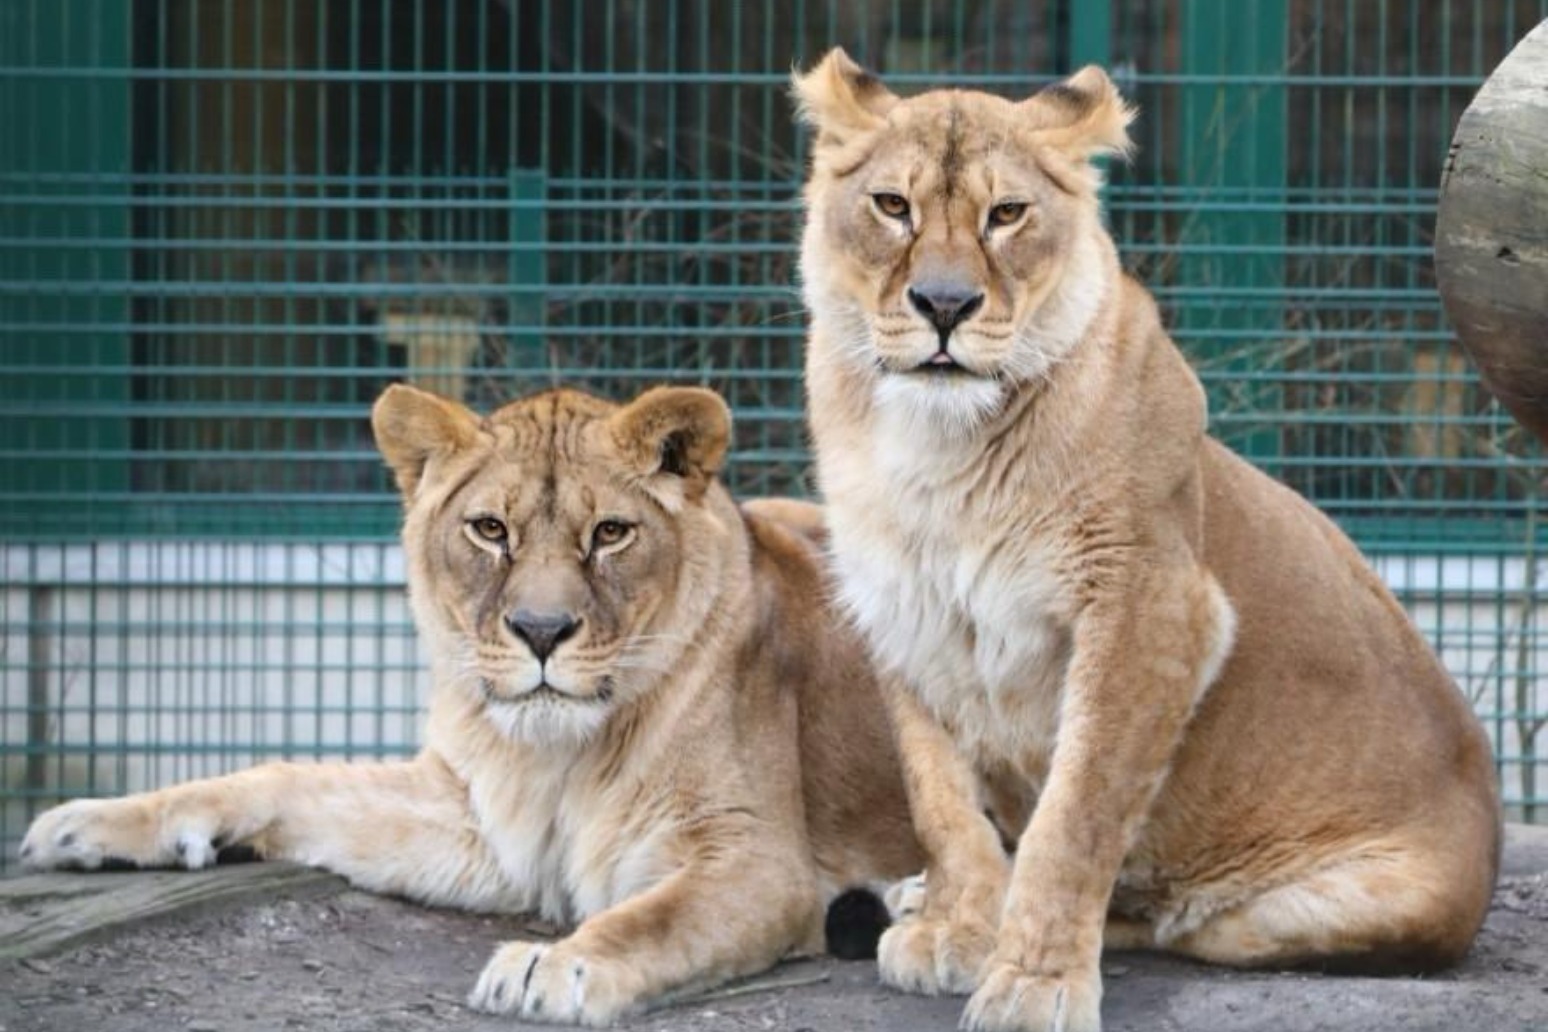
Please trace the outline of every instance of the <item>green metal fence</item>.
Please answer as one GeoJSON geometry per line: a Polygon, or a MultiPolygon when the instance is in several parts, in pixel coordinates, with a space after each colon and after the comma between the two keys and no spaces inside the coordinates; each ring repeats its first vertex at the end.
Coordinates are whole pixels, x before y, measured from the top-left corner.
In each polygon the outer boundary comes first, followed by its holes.
{"type": "Polygon", "coordinates": [[[1443,320],[1429,261],[1433,207],[1453,125],[1483,76],[1548,10],[1545,0],[1096,0],[755,0],[0,0],[0,484],[0,845],[8,858],[35,807],[66,795],[131,791],[272,757],[384,757],[412,752],[423,683],[403,602],[393,496],[369,440],[366,407],[383,384],[404,379],[483,405],[561,380],[622,397],[657,381],[703,382],[731,398],[738,417],[733,483],[746,494],[806,490],[794,249],[805,142],[789,120],[788,70],[840,42],[904,90],[947,78],[1019,95],[1090,60],[1105,63],[1142,111],[1135,162],[1111,168],[1110,217],[1130,267],[1152,286],[1211,391],[1216,433],[1329,510],[1357,537],[1437,647],[1495,736],[1507,798],[1518,816],[1537,817],[1547,704],[1539,576],[1541,458],[1476,385],[1443,320]]]}

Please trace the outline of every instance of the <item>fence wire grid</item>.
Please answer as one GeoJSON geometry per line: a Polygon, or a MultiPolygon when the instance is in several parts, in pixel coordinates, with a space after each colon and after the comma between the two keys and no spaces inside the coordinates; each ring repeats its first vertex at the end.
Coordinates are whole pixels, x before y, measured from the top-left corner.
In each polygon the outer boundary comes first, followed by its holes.
{"type": "Polygon", "coordinates": [[[396,500],[369,438],[368,405],[384,384],[404,380],[483,406],[561,381],[622,399],[655,382],[693,382],[722,391],[737,413],[731,483],[741,494],[808,492],[795,243],[807,142],[790,117],[788,74],[839,43],[903,92],[946,81],[1022,96],[1090,61],[1104,64],[1140,110],[1135,160],[1111,166],[1106,205],[1127,266],[1150,286],[1210,391],[1215,434],[1328,511],[1355,537],[1433,643],[1491,731],[1512,816],[1542,815],[1545,619],[1540,606],[1542,454],[1484,393],[1453,340],[1434,288],[1430,240],[1438,187],[1455,121],[1490,70],[1548,11],[1548,0],[1163,0],[1150,2],[962,0],[5,0],[0,10],[0,330],[0,871],[34,812],[59,798],[140,790],[273,758],[391,758],[413,752],[425,683],[404,602],[396,500]]]}

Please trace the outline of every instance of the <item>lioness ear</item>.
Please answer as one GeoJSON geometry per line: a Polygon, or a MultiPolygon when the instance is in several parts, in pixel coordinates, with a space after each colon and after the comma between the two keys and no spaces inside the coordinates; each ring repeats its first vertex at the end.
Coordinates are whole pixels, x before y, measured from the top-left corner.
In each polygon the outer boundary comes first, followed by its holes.
{"type": "Polygon", "coordinates": [[[479,420],[474,413],[460,404],[403,384],[392,384],[381,394],[372,410],[372,427],[379,450],[392,470],[405,501],[411,500],[423,476],[426,466],[433,458],[450,454],[473,443],[477,439],[479,420]]]}
{"type": "Polygon", "coordinates": [[[1083,163],[1101,155],[1126,156],[1133,146],[1126,129],[1136,116],[1136,110],[1127,104],[1107,74],[1099,66],[1091,65],[1082,69],[1067,79],[1050,85],[1021,103],[1038,141],[1072,159],[1083,163]]]}
{"type": "Polygon", "coordinates": [[[800,119],[817,130],[817,145],[822,146],[840,146],[857,135],[880,128],[884,124],[886,115],[898,99],[873,76],[862,68],[840,47],[834,47],[808,74],[792,74],[792,89],[800,119]]]}
{"type": "Polygon", "coordinates": [[[677,497],[695,499],[702,495],[719,470],[729,446],[731,426],[730,410],[718,394],[701,388],[663,388],[649,390],[611,417],[614,439],[627,459],[644,478],[671,478],[664,482],[665,492],[657,495],[669,507],[677,497]]]}

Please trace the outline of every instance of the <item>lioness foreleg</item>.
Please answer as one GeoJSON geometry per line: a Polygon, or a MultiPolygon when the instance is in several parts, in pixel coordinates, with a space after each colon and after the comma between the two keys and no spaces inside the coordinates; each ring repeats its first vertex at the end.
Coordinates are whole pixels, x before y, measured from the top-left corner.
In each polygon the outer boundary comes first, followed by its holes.
{"type": "Polygon", "coordinates": [[[768,826],[727,838],[649,889],[587,919],[570,935],[555,943],[516,941],[504,944],[486,966],[468,1000],[474,1009],[513,1014],[535,1021],[606,1025],[681,991],[765,970],[791,952],[816,946],[820,923],[815,877],[805,853],[793,843],[789,849],[770,848],[768,826]]]}
{"type": "Polygon", "coordinates": [[[1109,900],[1120,866],[1161,784],[1187,721],[1229,651],[1235,617],[1221,589],[1205,571],[1191,570],[1130,577],[1124,590],[1092,601],[1076,621],[1050,774],[1030,823],[1020,839],[999,934],[978,988],[968,1003],[962,1026],[972,1032],[1096,1032],[1100,1027],[1100,957],[1109,900]]]}
{"type": "Polygon", "coordinates": [[[911,813],[928,861],[923,906],[888,929],[878,945],[878,963],[881,980],[899,989],[933,995],[970,993],[976,987],[979,972],[993,945],[1010,866],[995,829],[977,802],[978,794],[974,775],[946,732],[902,685],[887,687],[906,780],[911,813]]]}
{"type": "Polygon", "coordinates": [[[427,753],[410,762],[374,764],[321,764],[271,763],[232,774],[115,799],[79,799],[51,809],[36,819],[23,841],[20,858],[29,868],[96,868],[114,860],[139,866],[200,868],[214,863],[220,847],[247,844],[265,859],[295,861],[336,872],[362,887],[432,902],[475,907],[499,906],[502,880],[473,825],[461,786],[437,756],[427,753]]]}

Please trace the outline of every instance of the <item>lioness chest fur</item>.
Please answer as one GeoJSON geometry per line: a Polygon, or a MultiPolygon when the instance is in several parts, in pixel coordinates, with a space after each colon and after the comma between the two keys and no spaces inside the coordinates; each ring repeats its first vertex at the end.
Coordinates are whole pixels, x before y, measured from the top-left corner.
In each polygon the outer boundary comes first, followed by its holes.
{"type": "Polygon", "coordinates": [[[488,963],[469,997],[472,1007],[545,1021],[607,1024],[676,993],[766,968],[784,956],[824,945],[824,907],[845,889],[891,882],[921,867],[883,704],[859,641],[832,609],[817,546],[823,518],[813,505],[767,500],[739,509],[716,479],[731,433],[725,402],[701,389],[658,389],[623,407],[572,391],[553,391],[513,403],[485,418],[421,391],[396,385],[377,402],[373,428],[405,497],[404,547],[413,612],[434,672],[424,750],[411,763],[272,765],[124,799],[75,801],[41,815],[23,840],[22,860],[31,867],[96,867],[111,857],[146,866],[205,866],[224,843],[336,871],[362,887],[444,905],[539,914],[577,927],[557,943],[509,942],[488,963]]]}
{"type": "Polygon", "coordinates": [[[1497,864],[1499,816],[1487,741],[1462,698],[1399,607],[1344,536],[1311,506],[1205,437],[1205,396],[1141,286],[1122,275],[1098,208],[1094,155],[1124,151],[1131,114],[1101,70],[1089,69],[1021,103],[959,90],[899,99],[837,50],[795,83],[799,104],[817,133],[801,253],[811,324],[806,366],[810,416],[842,597],[887,675],[917,827],[929,855],[928,876],[880,947],[883,980],[923,992],[968,992],[967,1029],[1097,1029],[1102,945],[1155,946],[1223,963],[1426,969],[1457,960],[1483,920],[1497,864]]]}

